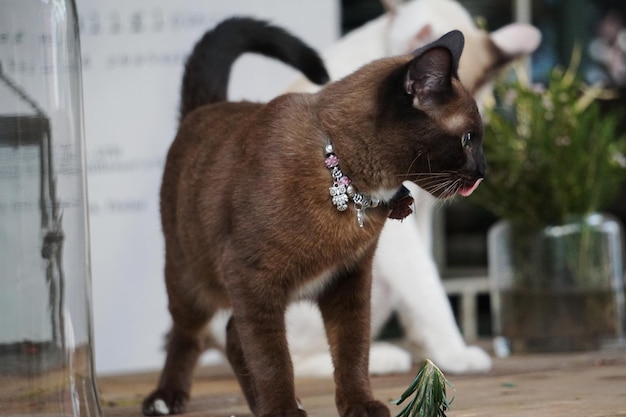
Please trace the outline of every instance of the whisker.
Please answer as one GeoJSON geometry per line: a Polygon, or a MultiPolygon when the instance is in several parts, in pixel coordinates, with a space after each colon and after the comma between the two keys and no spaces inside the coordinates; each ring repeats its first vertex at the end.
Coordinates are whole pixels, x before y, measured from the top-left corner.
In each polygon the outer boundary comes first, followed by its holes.
{"type": "Polygon", "coordinates": [[[407,174],[404,175],[408,175],[411,170],[413,166],[417,161],[420,156],[424,153],[420,152],[421,153],[417,154],[409,166],[407,170],[407,174]]]}
{"type": "Polygon", "coordinates": [[[441,182],[423,183],[423,187],[425,190],[434,194],[438,194],[441,198],[445,198],[453,196],[456,192],[461,184],[462,180],[458,178],[447,180],[441,182]]]}
{"type": "Polygon", "coordinates": [[[420,183],[424,186],[436,185],[440,185],[445,186],[446,184],[450,184],[452,182],[456,181],[455,177],[451,176],[443,176],[439,177],[430,177],[420,178],[420,183]]]}
{"type": "Polygon", "coordinates": [[[445,177],[454,176],[458,174],[454,171],[443,171],[441,172],[419,173],[398,174],[397,176],[400,177],[410,178],[417,177],[415,178],[422,177],[445,177]]]}

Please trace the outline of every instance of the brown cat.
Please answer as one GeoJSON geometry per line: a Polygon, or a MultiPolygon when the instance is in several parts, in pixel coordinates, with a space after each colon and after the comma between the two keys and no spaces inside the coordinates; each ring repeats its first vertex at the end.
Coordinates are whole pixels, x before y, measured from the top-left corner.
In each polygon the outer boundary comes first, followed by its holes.
{"type": "Polygon", "coordinates": [[[410,179],[442,199],[474,188],[484,175],[485,163],[482,153],[482,124],[475,102],[458,80],[457,68],[463,45],[463,34],[455,31],[409,55],[378,60],[315,94],[286,94],[266,104],[225,102],[230,65],[244,52],[258,52],[281,59],[322,83],[326,76],[322,63],[312,50],[282,30],[252,19],[236,18],[221,23],[198,42],[187,63],[182,88],[181,124],[168,154],[161,192],[161,212],[166,245],[165,274],[173,325],[169,338],[166,363],[156,391],[144,401],[143,410],[148,416],[181,413],[189,396],[193,369],[205,346],[206,323],[219,308],[233,309],[227,332],[227,355],[254,415],[266,417],[306,416],[295,397],[292,365],[286,340],[284,314],[289,301],[305,297],[316,301],[322,313],[335,366],[336,403],[340,416],[388,417],[388,408],[372,396],[368,374],[371,266],[377,240],[387,216],[401,218],[410,212],[410,201],[402,192],[402,180],[410,179]]]}

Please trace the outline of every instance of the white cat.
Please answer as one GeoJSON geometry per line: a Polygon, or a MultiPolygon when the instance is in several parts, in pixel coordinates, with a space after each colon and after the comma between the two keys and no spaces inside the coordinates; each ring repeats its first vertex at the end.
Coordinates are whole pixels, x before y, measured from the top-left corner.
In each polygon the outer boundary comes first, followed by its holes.
{"type": "MultiPolygon", "coordinates": [[[[491,366],[491,359],[485,351],[475,346],[467,346],[459,331],[432,255],[432,218],[435,201],[429,194],[410,182],[405,182],[415,200],[415,212],[403,221],[387,221],[382,233],[374,262],[372,300],[372,336],[376,336],[395,310],[398,314],[405,336],[411,347],[411,353],[390,343],[374,341],[370,351],[370,372],[375,375],[409,371],[414,360],[430,359],[445,371],[455,373],[488,371],[491,366]]],[[[540,42],[540,32],[532,26],[523,24],[511,24],[489,34],[477,28],[468,12],[455,0],[413,0],[349,33],[322,54],[332,79],[339,79],[371,61],[386,56],[407,53],[453,29],[460,29],[465,35],[465,50],[460,62],[459,73],[461,80],[479,103],[490,91],[491,83],[501,69],[515,59],[533,52],[540,42]]],[[[287,314],[288,337],[295,373],[299,376],[332,376],[333,369],[320,313],[313,305],[306,302],[297,302],[290,307],[287,314]]],[[[215,341],[223,347],[225,320],[223,316],[210,324],[215,341]]],[[[292,86],[289,91],[313,91],[317,88],[303,79],[292,86]]]]}

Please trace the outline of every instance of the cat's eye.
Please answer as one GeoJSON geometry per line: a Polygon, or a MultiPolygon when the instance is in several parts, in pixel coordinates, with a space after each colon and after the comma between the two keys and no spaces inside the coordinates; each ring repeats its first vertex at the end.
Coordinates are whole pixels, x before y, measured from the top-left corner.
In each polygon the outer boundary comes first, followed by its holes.
{"type": "Polygon", "coordinates": [[[462,136],[461,141],[461,143],[463,147],[467,147],[471,142],[473,134],[471,133],[473,132],[467,132],[462,136]]]}

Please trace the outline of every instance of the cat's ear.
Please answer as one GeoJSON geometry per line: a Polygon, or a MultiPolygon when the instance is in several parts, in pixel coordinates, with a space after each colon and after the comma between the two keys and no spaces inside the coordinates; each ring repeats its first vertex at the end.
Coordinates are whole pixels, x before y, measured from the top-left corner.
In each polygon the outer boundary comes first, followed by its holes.
{"type": "Polygon", "coordinates": [[[537,48],[541,41],[541,32],[535,27],[529,24],[519,23],[512,23],[490,33],[490,37],[494,44],[499,48],[503,55],[510,59],[514,59],[523,56],[532,54],[537,48]]]}
{"type": "Polygon", "coordinates": [[[426,44],[435,40],[434,37],[435,37],[433,29],[431,24],[426,24],[422,27],[408,40],[406,50],[402,53],[409,53],[426,44]]]}
{"type": "Polygon", "coordinates": [[[464,44],[464,37],[460,31],[452,31],[433,42],[419,49],[414,52],[415,57],[409,62],[404,85],[406,93],[412,95],[414,104],[418,109],[437,102],[452,92],[452,78],[458,78],[458,67],[464,44]]]}

